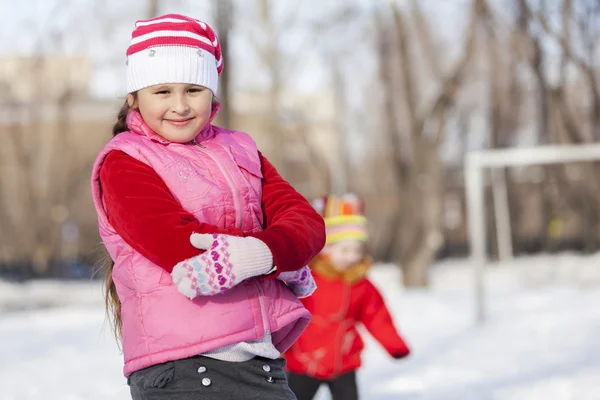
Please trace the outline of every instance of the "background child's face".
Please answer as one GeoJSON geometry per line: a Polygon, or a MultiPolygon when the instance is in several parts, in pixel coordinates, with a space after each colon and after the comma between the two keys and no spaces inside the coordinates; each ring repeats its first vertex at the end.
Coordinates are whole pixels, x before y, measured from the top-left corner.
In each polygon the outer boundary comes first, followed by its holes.
{"type": "Polygon", "coordinates": [[[361,241],[352,239],[348,239],[332,244],[327,245],[323,251],[324,254],[328,256],[330,261],[336,269],[343,271],[361,261],[365,255],[365,244],[361,241]]]}
{"type": "Polygon", "coordinates": [[[213,95],[209,89],[197,85],[181,84],[161,84],[142,89],[137,92],[137,100],[132,95],[128,96],[129,105],[138,108],[146,124],[155,132],[169,141],[177,143],[186,143],[194,139],[201,130],[209,121],[211,115],[213,95]]]}

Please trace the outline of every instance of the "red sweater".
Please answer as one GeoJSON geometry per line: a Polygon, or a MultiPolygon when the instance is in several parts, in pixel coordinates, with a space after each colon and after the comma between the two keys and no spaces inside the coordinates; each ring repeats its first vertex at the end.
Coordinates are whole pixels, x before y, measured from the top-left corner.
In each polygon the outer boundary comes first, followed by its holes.
{"type": "Polygon", "coordinates": [[[275,168],[259,153],[263,173],[262,192],[262,202],[266,229],[261,233],[247,234],[236,228],[223,229],[197,220],[181,206],[158,175],[151,167],[120,151],[112,151],[106,158],[100,170],[100,177],[104,205],[109,221],[119,235],[140,254],[170,272],[177,263],[203,253],[190,244],[191,233],[220,233],[238,236],[253,236],[263,241],[271,251],[279,272],[297,270],[307,264],[323,248],[325,241],[325,229],[323,219],[299,193],[279,175],[275,168]]]}

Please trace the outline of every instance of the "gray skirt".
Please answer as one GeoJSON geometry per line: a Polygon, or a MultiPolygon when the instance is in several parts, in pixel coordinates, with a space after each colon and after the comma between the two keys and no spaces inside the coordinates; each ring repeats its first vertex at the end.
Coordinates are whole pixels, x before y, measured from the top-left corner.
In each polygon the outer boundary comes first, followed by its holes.
{"type": "Polygon", "coordinates": [[[245,362],[226,362],[202,356],[197,356],[186,359],[173,361],[152,366],[132,373],[128,378],[128,382],[133,400],[200,400],[204,399],[217,400],[234,400],[238,399],[251,400],[297,400],[295,396],[289,387],[284,370],[285,360],[281,358],[274,360],[258,357],[245,362]]]}

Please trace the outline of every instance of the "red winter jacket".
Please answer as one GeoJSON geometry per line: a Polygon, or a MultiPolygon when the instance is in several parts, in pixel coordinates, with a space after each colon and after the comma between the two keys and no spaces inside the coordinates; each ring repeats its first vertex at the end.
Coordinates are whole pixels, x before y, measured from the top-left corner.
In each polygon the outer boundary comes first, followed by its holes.
{"type": "Polygon", "coordinates": [[[371,263],[364,262],[343,273],[337,272],[324,257],[318,257],[311,265],[313,275],[318,287],[314,294],[302,301],[313,317],[307,329],[292,347],[286,352],[287,368],[290,372],[315,377],[319,379],[328,380],[359,368],[361,364],[361,353],[364,345],[355,325],[360,322],[387,351],[395,359],[406,357],[410,351],[407,345],[397,331],[380,293],[364,275],[371,263]]]}

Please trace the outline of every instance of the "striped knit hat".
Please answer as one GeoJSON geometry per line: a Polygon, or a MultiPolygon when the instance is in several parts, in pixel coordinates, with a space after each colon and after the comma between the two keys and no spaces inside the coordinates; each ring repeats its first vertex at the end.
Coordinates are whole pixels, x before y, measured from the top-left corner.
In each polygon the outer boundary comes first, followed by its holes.
{"type": "Polygon", "coordinates": [[[364,203],[354,194],[349,193],[341,196],[330,195],[318,198],[313,201],[313,206],[321,215],[324,219],[326,227],[326,244],[336,243],[342,240],[349,239],[364,241],[368,240],[367,229],[367,221],[364,215],[364,203]]]}
{"type": "Polygon", "coordinates": [[[153,85],[171,83],[182,83],[200,85],[210,89],[215,95],[217,91],[218,78],[223,68],[223,62],[221,49],[217,36],[210,26],[203,22],[186,16],[174,14],[168,14],[151,19],[137,21],[132,36],[131,44],[127,50],[127,69],[126,76],[127,92],[131,93],[153,85]]]}

